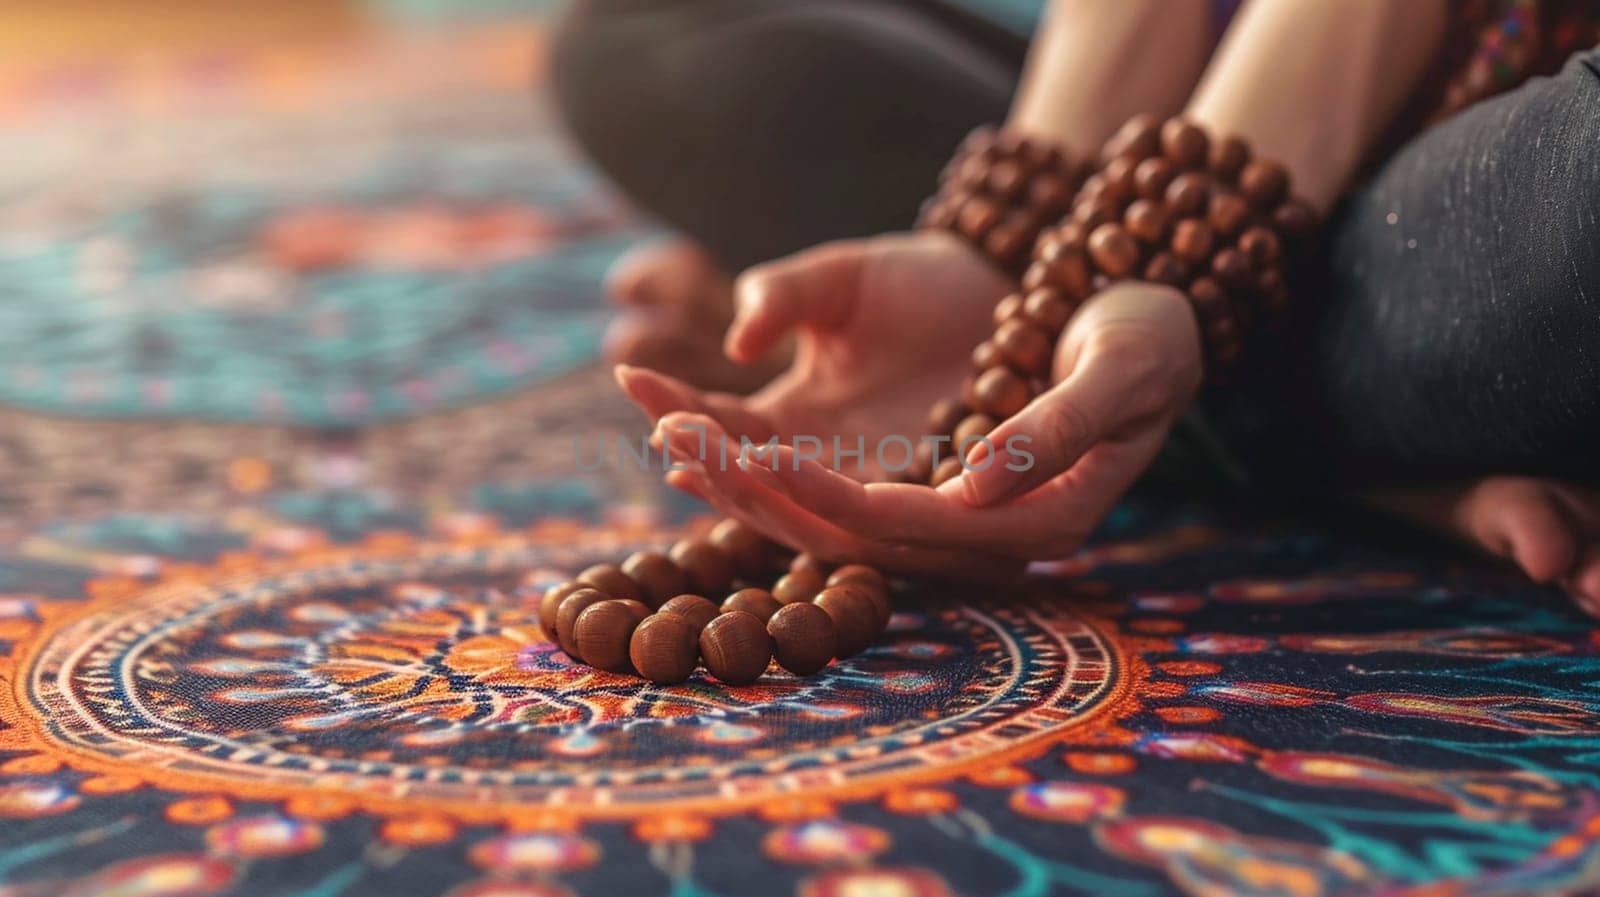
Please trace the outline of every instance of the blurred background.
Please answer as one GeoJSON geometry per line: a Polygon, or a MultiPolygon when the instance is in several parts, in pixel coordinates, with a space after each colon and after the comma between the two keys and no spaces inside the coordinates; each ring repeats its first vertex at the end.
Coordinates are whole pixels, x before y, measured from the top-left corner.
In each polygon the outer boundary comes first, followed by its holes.
{"type": "Polygon", "coordinates": [[[549,4],[532,0],[292,0],[264,3],[205,0],[12,0],[0,6],[0,472],[0,508],[7,526],[116,509],[209,509],[276,490],[376,487],[452,493],[487,480],[559,477],[567,445],[530,445],[570,416],[633,423],[621,407],[597,406],[606,376],[593,364],[607,311],[599,282],[621,248],[649,234],[563,143],[541,95],[549,4]]]}

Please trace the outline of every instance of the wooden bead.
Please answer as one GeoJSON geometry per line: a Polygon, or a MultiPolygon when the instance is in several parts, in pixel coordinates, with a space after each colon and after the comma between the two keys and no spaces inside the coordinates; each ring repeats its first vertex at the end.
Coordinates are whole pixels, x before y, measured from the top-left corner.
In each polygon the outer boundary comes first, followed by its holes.
{"type": "Polygon", "coordinates": [[[1207,222],[1216,233],[1228,238],[1236,236],[1249,224],[1251,215],[1248,203],[1237,194],[1218,191],[1213,193],[1208,205],[1207,222]]]}
{"type": "Polygon", "coordinates": [[[998,419],[1006,419],[1021,411],[1032,397],[1028,383],[1012,371],[1004,367],[993,367],[980,374],[976,382],[975,391],[978,409],[998,419]]]}
{"type": "Polygon", "coordinates": [[[974,371],[981,372],[1003,363],[1003,359],[997,346],[990,340],[984,340],[975,347],[969,357],[970,365],[974,371]]]}
{"type": "Polygon", "coordinates": [[[589,607],[604,601],[613,600],[606,594],[591,588],[583,588],[573,592],[561,601],[556,618],[556,628],[557,642],[565,653],[574,660],[581,660],[582,657],[574,638],[573,628],[579,615],[589,607]]]}
{"type": "Polygon", "coordinates": [[[1035,325],[1022,321],[1012,320],[1004,323],[997,329],[991,342],[995,345],[1001,358],[1010,366],[1023,373],[1038,376],[1049,369],[1053,347],[1051,335],[1035,325]]]}
{"type": "Polygon", "coordinates": [[[1212,257],[1212,275],[1226,286],[1238,289],[1248,286],[1253,279],[1253,268],[1244,253],[1229,246],[1219,251],[1212,257]]]}
{"type": "Polygon", "coordinates": [[[1013,293],[1007,295],[997,302],[992,314],[992,321],[997,326],[1019,315],[1023,306],[1023,298],[1021,294],[1013,293]]]}
{"type": "Polygon", "coordinates": [[[1288,238],[1293,241],[1302,241],[1309,237],[1314,230],[1318,220],[1317,213],[1303,201],[1292,199],[1275,208],[1271,217],[1273,225],[1288,238]]]}
{"type": "Polygon", "coordinates": [[[1214,175],[1227,181],[1233,181],[1250,159],[1249,147],[1244,141],[1236,137],[1228,136],[1212,142],[1207,159],[1207,167],[1214,175]]]}
{"type": "Polygon", "coordinates": [[[733,564],[729,556],[706,541],[690,539],[677,542],[668,555],[688,575],[692,592],[703,595],[718,595],[727,593],[733,577],[733,564]]]}
{"type": "Polygon", "coordinates": [[[880,634],[881,630],[877,623],[878,615],[868,594],[861,587],[847,584],[825,589],[813,603],[827,613],[834,623],[838,637],[837,657],[844,658],[852,656],[864,649],[880,634]]]}
{"type": "Polygon", "coordinates": [[[1176,177],[1169,185],[1165,193],[1165,200],[1171,215],[1175,217],[1189,217],[1198,215],[1206,209],[1210,191],[1210,181],[1203,175],[1192,172],[1187,172],[1176,177]]]}
{"type": "Polygon", "coordinates": [[[887,579],[875,568],[862,564],[850,564],[841,567],[828,577],[825,584],[829,587],[846,584],[855,584],[887,592],[889,585],[887,579]]]}
{"type": "Polygon", "coordinates": [[[1256,290],[1261,298],[1262,307],[1270,314],[1278,314],[1287,309],[1289,296],[1287,284],[1281,272],[1275,269],[1263,272],[1256,280],[1256,290]]]}
{"type": "Polygon", "coordinates": [[[774,599],[780,604],[786,604],[811,601],[823,588],[824,578],[815,570],[792,570],[774,583],[771,593],[774,599]]]}
{"type": "Polygon", "coordinates": [[[715,603],[704,597],[692,594],[683,594],[670,599],[659,608],[657,615],[665,614],[681,617],[691,625],[696,636],[713,619],[720,613],[715,603]]]}
{"type": "Polygon", "coordinates": [[[1056,240],[1063,250],[1075,250],[1081,252],[1085,250],[1089,230],[1080,223],[1072,220],[1068,220],[1061,223],[1054,232],[1056,240]]]}
{"type": "Polygon", "coordinates": [[[978,402],[976,391],[976,373],[963,378],[960,394],[962,402],[970,406],[976,406],[978,402]]]}
{"type": "Polygon", "coordinates": [[[1052,338],[1062,330],[1071,316],[1074,307],[1058,289],[1043,287],[1029,292],[1024,301],[1022,314],[1023,318],[1046,331],[1052,338]]]}
{"type": "Polygon", "coordinates": [[[1103,150],[1103,158],[1108,160],[1121,156],[1129,156],[1142,159],[1155,154],[1160,149],[1160,120],[1153,115],[1141,114],[1130,119],[1121,126],[1106,143],[1103,150]]]}
{"type": "Polygon", "coordinates": [[[951,178],[960,189],[969,192],[981,192],[985,184],[991,161],[982,154],[975,154],[960,161],[952,173],[951,178]]]}
{"type": "MultiPolygon", "coordinates": [[[[737,574],[749,578],[759,576],[768,571],[772,563],[772,544],[756,530],[733,518],[725,518],[714,527],[707,536],[708,543],[730,559],[737,574]]],[[[686,587],[678,592],[686,591],[686,587]]]]}
{"type": "Polygon", "coordinates": [[[1028,180],[1028,172],[1016,159],[1003,159],[996,162],[989,168],[985,182],[988,192],[1004,202],[1010,202],[1020,195],[1028,180]]]}
{"type": "Polygon", "coordinates": [[[1202,325],[1226,312],[1229,302],[1227,290],[1215,280],[1209,277],[1198,277],[1189,285],[1188,292],[1195,309],[1197,318],[1202,325]]]}
{"type": "Polygon", "coordinates": [[[833,566],[808,552],[802,552],[797,554],[792,558],[788,567],[788,572],[807,572],[814,573],[820,580],[826,578],[833,566]]]}
{"type": "Polygon", "coordinates": [[[1033,260],[1024,270],[1021,281],[1022,290],[1026,291],[1048,286],[1048,264],[1038,260],[1033,260]]]}
{"type": "Polygon", "coordinates": [[[959,402],[949,399],[941,399],[934,404],[930,410],[927,421],[927,432],[936,435],[948,435],[954,428],[970,411],[959,402]]]}
{"type": "Polygon", "coordinates": [[[1275,162],[1257,159],[1246,164],[1239,174],[1239,185],[1241,192],[1253,207],[1264,209],[1271,208],[1281,201],[1286,195],[1289,180],[1286,168],[1275,162]]]}
{"type": "Polygon", "coordinates": [[[1152,157],[1141,162],[1134,170],[1134,179],[1137,195],[1150,199],[1157,199],[1163,196],[1171,181],[1178,173],[1176,167],[1169,161],[1162,157],[1152,157]]]}
{"type": "Polygon", "coordinates": [[[1244,253],[1257,270],[1265,269],[1275,264],[1281,256],[1281,245],[1276,234],[1268,228],[1260,227],[1253,227],[1246,230],[1240,237],[1237,245],[1240,251],[1244,253]]]}
{"type": "Polygon", "coordinates": [[[651,612],[641,601],[613,599],[596,603],[585,608],[577,617],[573,626],[573,639],[584,662],[594,667],[611,672],[624,673],[630,671],[629,648],[634,630],[651,612]]]}
{"type": "Polygon", "coordinates": [[[948,481],[960,476],[964,469],[960,459],[954,456],[943,457],[930,477],[929,486],[937,487],[948,481]]]}
{"type": "Polygon", "coordinates": [[[1114,278],[1125,278],[1134,272],[1140,260],[1140,248],[1132,236],[1120,226],[1115,224],[1103,224],[1090,233],[1088,249],[1096,265],[1105,273],[1114,278]]]}
{"type": "Polygon", "coordinates": [[[578,582],[600,591],[613,598],[638,600],[642,592],[636,582],[615,564],[596,564],[582,571],[575,578],[578,582]]]}
{"type": "Polygon", "coordinates": [[[1073,220],[1080,223],[1086,228],[1091,230],[1103,224],[1119,220],[1121,208],[1119,202],[1108,200],[1098,201],[1081,201],[1074,205],[1071,215],[1073,220]]]}
{"type": "Polygon", "coordinates": [[[1188,270],[1186,265],[1169,252],[1159,252],[1154,255],[1146,266],[1143,276],[1149,282],[1173,286],[1181,286],[1188,276],[1188,270]]]}
{"type": "Polygon", "coordinates": [[[1073,195],[1073,185],[1071,181],[1059,175],[1050,173],[1042,173],[1034,178],[1028,188],[1028,199],[1031,205],[1047,216],[1057,216],[1069,208],[1073,195]]]}
{"type": "Polygon", "coordinates": [[[1174,229],[1171,244],[1172,253],[1180,260],[1192,264],[1200,264],[1208,259],[1214,246],[1214,238],[1212,230],[1202,221],[1189,217],[1178,222],[1174,229]]]}
{"type": "Polygon", "coordinates": [[[1205,162],[1209,148],[1209,141],[1205,132],[1193,124],[1180,118],[1172,118],[1163,124],[1160,134],[1162,152],[1167,159],[1179,167],[1185,169],[1195,169],[1201,167],[1205,162]]]}
{"type": "Polygon", "coordinates": [[[721,606],[721,612],[743,611],[754,615],[764,623],[783,605],[767,590],[756,588],[744,588],[730,595],[721,606]]]}
{"type": "Polygon", "coordinates": [[[982,246],[986,254],[1000,265],[1008,269],[1022,260],[1024,255],[1031,247],[1031,240],[1036,232],[1030,225],[1018,219],[1009,218],[994,226],[983,239],[982,246]]]}
{"type": "Polygon", "coordinates": [[[920,226],[937,230],[951,230],[955,227],[957,214],[957,206],[953,203],[936,198],[925,202],[919,213],[918,219],[920,226]]]}
{"type": "Polygon", "coordinates": [[[643,620],[634,631],[629,644],[629,657],[633,667],[641,676],[657,684],[674,684],[686,680],[694,670],[699,660],[698,637],[700,628],[695,626],[686,617],[667,613],[657,613],[643,620]]]}
{"type": "Polygon", "coordinates": [[[708,624],[699,636],[700,653],[708,671],[723,683],[733,686],[747,685],[757,680],[769,665],[772,655],[772,641],[762,621],[747,612],[733,611],[719,616],[708,624]]]}
{"type": "Polygon", "coordinates": [[[1149,245],[1158,245],[1165,236],[1169,221],[1167,211],[1161,203],[1146,199],[1141,199],[1132,203],[1124,213],[1123,223],[1126,230],[1136,238],[1149,245]]]}
{"type": "Polygon", "coordinates": [[[1052,287],[1058,290],[1068,299],[1081,299],[1089,294],[1092,271],[1088,257],[1083,250],[1065,249],[1038,260],[1044,267],[1044,286],[1052,287]]]}
{"type": "Polygon", "coordinates": [[[968,198],[962,205],[957,215],[957,230],[969,241],[980,242],[990,229],[998,222],[1003,211],[1000,205],[993,200],[981,195],[975,195],[968,198]]]}
{"type": "Polygon", "coordinates": [[[553,641],[557,639],[557,615],[560,604],[564,599],[574,592],[588,587],[575,581],[567,581],[553,586],[546,590],[541,599],[538,610],[540,625],[547,638],[553,641]]]}
{"type": "Polygon", "coordinates": [[[621,571],[636,583],[640,593],[638,598],[653,609],[670,598],[685,592],[689,587],[687,575],[668,556],[655,552],[638,552],[625,559],[621,571]]]}
{"type": "Polygon", "coordinates": [[[1101,195],[1106,199],[1116,202],[1124,202],[1134,197],[1136,190],[1134,173],[1139,160],[1124,156],[1113,159],[1107,163],[1098,174],[1101,195]]]}
{"type": "Polygon", "coordinates": [[[825,667],[838,650],[837,632],[830,616],[822,609],[808,602],[782,606],[766,623],[767,631],[772,640],[774,658],[781,667],[798,676],[810,676],[825,667]]]}
{"type": "Polygon", "coordinates": [[[953,444],[958,446],[977,437],[985,436],[995,428],[998,421],[986,414],[976,413],[969,416],[959,423],[951,435],[953,444]]]}
{"type": "Polygon", "coordinates": [[[830,587],[840,585],[854,585],[864,589],[872,600],[877,621],[877,625],[880,630],[886,627],[892,615],[892,603],[889,596],[888,581],[876,569],[862,565],[852,565],[840,571],[826,583],[830,587]],[[843,576],[847,570],[851,572],[843,576]]]}

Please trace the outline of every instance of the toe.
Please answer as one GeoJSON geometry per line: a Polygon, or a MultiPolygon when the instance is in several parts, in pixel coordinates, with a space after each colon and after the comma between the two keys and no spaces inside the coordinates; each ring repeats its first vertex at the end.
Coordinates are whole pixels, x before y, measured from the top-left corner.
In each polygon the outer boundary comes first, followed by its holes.
{"type": "Polygon", "coordinates": [[[1537,583],[1550,583],[1569,573],[1577,562],[1579,548],[1577,528],[1551,493],[1539,481],[1519,478],[1493,478],[1480,484],[1461,507],[1463,527],[1488,550],[1512,559],[1537,583]]]}

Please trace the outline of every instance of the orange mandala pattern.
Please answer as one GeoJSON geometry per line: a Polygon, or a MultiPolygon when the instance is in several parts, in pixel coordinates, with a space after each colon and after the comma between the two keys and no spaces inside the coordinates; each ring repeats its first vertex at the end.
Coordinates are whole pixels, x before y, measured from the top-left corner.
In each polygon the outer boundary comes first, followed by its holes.
{"type": "MultiPolygon", "coordinates": [[[[720,815],[801,797],[814,802],[874,797],[1038,754],[1061,740],[1118,741],[1115,718],[1130,709],[1132,669],[1106,628],[1059,601],[984,601],[903,610],[881,644],[812,678],[795,678],[774,667],[756,685],[733,689],[700,676],[670,688],[574,664],[538,631],[533,601],[542,573],[579,565],[616,547],[584,548],[520,536],[490,542],[315,553],[298,562],[192,569],[149,586],[124,585],[42,632],[19,665],[12,698],[39,754],[106,777],[132,777],[173,790],[320,806],[331,800],[394,816],[514,821],[551,806],[578,818],[636,818],[666,812],[720,815]]],[[[208,799],[198,798],[169,811],[192,816],[208,799]]]]}

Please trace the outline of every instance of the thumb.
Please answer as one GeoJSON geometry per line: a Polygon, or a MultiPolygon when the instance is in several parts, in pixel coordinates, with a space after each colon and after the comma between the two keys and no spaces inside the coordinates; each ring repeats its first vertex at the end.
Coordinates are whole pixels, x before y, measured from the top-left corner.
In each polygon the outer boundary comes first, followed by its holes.
{"type": "Polygon", "coordinates": [[[1024,409],[995,428],[984,441],[970,447],[961,489],[969,504],[981,507],[995,504],[1031,490],[1071,468],[1087,452],[1114,431],[1123,421],[1123,391],[1117,372],[1091,354],[1072,374],[1033,400],[1024,409]]]}
{"type": "Polygon", "coordinates": [[[839,326],[849,319],[855,308],[857,280],[866,255],[861,246],[855,243],[828,244],[746,270],[735,283],[735,318],[727,332],[724,345],[725,354],[734,361],[751,362],[767,352],[788,331],[800,325],[823,327],[839,326]]]}

